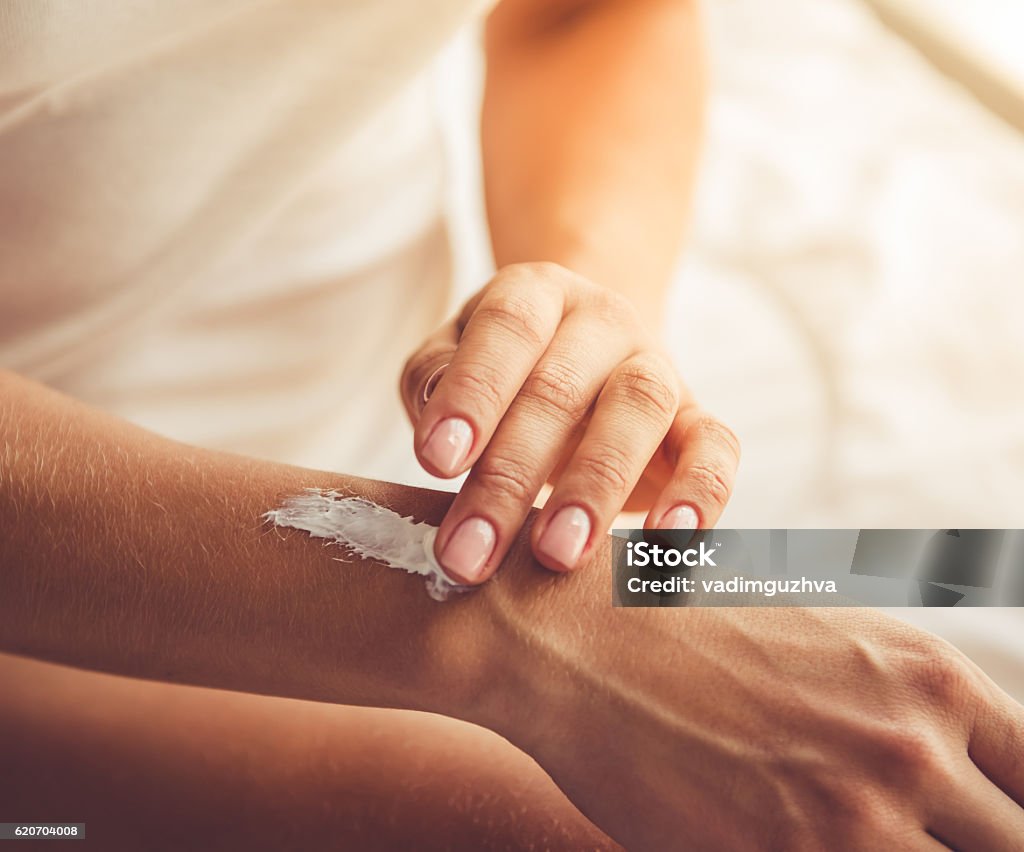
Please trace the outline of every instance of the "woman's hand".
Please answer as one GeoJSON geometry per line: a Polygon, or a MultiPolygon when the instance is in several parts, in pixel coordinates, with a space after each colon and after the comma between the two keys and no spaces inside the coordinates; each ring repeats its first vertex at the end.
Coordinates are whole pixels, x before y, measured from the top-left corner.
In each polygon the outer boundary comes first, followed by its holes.
{"type": "Polygon", "coordinates": [[[431,474],[451,478],[473,469],[440,528],[434,552],[446,571],[469,584],[485,581],[499,565],[546,480],[555,487],[532,530],[532,548],[537,559],[548,568],[562,572],[576,567],[621,510],[647,509],[647,527],[692,529],[713,526],[729,497],[740,454],[734,433],[697,407],[651,330],[644,328],[628,299],[556,265],[542,263],[507,266],[409,359],[402,377],[403,398],[415,428],[415,450],[422,465],[431,474]]]}
{"type": "MultiPolygon", "coordinates": [[[[487,661],[472,720],[491,727],[535,758],[586,816],[628,850],[923,850],[1024,850],[1024,710],[950,644],[868,608],[609,608],[607,555],[569,583],[539,582],[523,571],[505,570],[477,598],[485,603],[475,630],[487,661]]],[[[513,548],[510,566],[529,557],[513,548]]]]}

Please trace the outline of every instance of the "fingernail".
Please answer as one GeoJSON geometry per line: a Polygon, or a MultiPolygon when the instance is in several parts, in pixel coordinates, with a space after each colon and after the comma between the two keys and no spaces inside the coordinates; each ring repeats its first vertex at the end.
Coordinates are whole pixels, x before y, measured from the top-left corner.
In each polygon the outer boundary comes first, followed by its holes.
{"type": "Polygon", "coordinates": [[[440,421],[434,428],[423,447],[421,454],[428,462],[445,475],[453,476],[458,472],[468,456],[473,441],[473,431],[471,426],[465,419],[454,417],[440,421]]]}
{"type": "Polygon", "coordinates": [[[493,552],[496,540],[496,534],[493,525],[484,519],[473,517],[460,523],[445,545],[439,560],[445,571],[469,583],[477,582],[481,576],[485,565],[493,552]]]}
{"type": "Polygon", "coordinates": [[[689,505],[682,504],[672,508],[663,515],[657,527],[659,529],[688,530],[696,530],[698,526],[699,520],[696,511],[689,505]]]}
{"type": "Polygon", "coordinates": [[[570,506],[561,509],[555,514],[539,541],[538,548],[547,558],[568,570],[575,567],[588,541],[591,529],[590,518],[584,510],[575,506],[570,506]]]}

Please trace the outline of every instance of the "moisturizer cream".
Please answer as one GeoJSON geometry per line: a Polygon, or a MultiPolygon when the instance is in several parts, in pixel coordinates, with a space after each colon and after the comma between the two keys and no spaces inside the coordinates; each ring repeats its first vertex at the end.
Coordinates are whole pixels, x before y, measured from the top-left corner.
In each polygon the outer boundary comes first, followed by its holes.
{"type": "Polygon", "coordinates": [[[446,601],[452,593],[466,591],[473,587],[457,584],[448,578],[434,556],[433,549],[438,528],[425,523],[417,523],[373,502],[360,497],[345,496],[337,492],[310,488],[299,494],[286,498],[281,507],[267,512],[263,517],[277,526],[303,530],[313,537],[332,541],[357,556],[425,577],[428,595],[436,601],[446,601]]]}

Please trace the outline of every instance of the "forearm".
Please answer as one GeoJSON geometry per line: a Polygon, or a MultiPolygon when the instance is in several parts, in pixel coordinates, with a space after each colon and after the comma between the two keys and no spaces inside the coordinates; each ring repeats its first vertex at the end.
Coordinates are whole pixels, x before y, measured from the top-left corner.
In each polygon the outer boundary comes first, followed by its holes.
{"type": "MultiPolygon", "coordinates": [[[[429,710],[505,729],[517,712],[509,692],[495,677],[506,654],[534,653],[551,643],[566,649],[581,638],[563,616],[573,612],[596,623],[609,605],[607,543],[601,542],[588,568],[569,578],[544,571],[530,556],[527,523],[494,581],[442,604],[428,598],[421,579],[344,552],[300,531],[268,526],[262,516],[287,496],[315,486],[362,496],[417,519],[439,524],[453,495],[304,469],[199,449],[166,440],[34,383],[0,372],[0,650],[129,675],[326,701],[429,710]]],[[[546,650],[535,672],[542,692],[549,662],[546,650]]]]}
{"type": "Polygon", "coordinates": [[[685,0],[597,0],[552,4],[543,0],[504,0],[488,21],[487,74],[482,121],[483,160],[487,207],[495,259],[499,266],[521,261],[551,260],[628,295],[649,319],[659,316],[663,295],[680,249],[694,175],[702,115],[704,84],[703,58],[696,3],[685,0]]]}
{"type": "Polygon", "coordinates": [[[210,452],[168,441],[18,377],[0,374],[0,649],[121,673],[331,701],[440,709],[435,687],[453,702],[477,654],[472,644],[455,642],[466,616],[463,609],[429,600],[421,579],[350,556],[301,532],[268,526],[261,517],[285,497],[312,485],[361,495],[419,519],[438,523],[450,499],[447,495],[210,452]],[[442,665],[456,675],[436,676],[442,665]]]}

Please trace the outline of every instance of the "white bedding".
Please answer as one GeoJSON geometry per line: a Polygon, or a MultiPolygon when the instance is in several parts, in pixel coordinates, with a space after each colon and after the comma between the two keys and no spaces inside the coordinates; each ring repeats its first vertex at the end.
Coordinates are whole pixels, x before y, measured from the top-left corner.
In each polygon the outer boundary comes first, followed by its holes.
{"type": "MultiPolygon", "coordinates": [[[[683,371],[704,402],[739,432],[745,449],[742,470],[724,524],[739,527],[1022,527],[1024,517],[1024,137],[1001,122],[890,32],[856,0],[713,0],[706,3],[712,40],[714,77],[711,119],[691,253],[680,277],[669,322],[672,344],[683,371]]],[[[930,611],[906,614],[959,644],[1024,700],[1024,610],[930,611]]]]}

